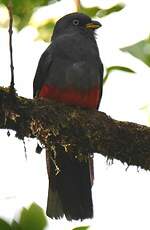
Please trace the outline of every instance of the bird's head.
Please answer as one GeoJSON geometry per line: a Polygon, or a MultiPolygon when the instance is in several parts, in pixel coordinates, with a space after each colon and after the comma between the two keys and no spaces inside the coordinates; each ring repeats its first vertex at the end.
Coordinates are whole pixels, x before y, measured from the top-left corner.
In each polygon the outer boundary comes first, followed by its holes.
{"type": "Polygon", "coordinates": [[[94,34],[95,30],[102,26],[101,25],[98,21],[94,21],[88,16],[84,14],[80,13],[73,13],[66,15],[57,21],[56,25],[55,26],[52,38],[52,40],[57,36],[61,35],[68,32],[79,31],[84,31],[89,33],[94,34]]]}

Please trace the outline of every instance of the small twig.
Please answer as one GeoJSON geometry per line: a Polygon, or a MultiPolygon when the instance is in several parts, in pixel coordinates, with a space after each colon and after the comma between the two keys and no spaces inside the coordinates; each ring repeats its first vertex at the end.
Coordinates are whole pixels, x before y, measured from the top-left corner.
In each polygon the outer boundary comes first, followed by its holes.
{"type": "Polygon", "coordinates": [[[80,0],[74,0],[76,7],[76,11],[78,12],[80,8],[81,4],[80,0]]]}
{"type": "Polygon", "coordinates": [[[13,20],[13,7],[12,0],[9,0],[8,4],[9,18],[9,31],[8,29],[9,35],[9,41],[10,57],[10,63],[11,75],[10,90],[12,92],[14,92],[15,91],[14,86],[15,85],[14,80],[14,72],[13,59],[13,55],[12,40],[12,36],[13,32],[12,28],[13,20]]]}

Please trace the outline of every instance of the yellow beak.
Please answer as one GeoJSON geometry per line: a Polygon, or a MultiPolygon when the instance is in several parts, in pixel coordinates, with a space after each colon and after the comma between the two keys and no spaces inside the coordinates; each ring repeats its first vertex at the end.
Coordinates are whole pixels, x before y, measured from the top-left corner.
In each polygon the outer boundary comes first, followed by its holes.
{"type": "Polygon", "coordinates": [[[85,28],[86,26],[86,29],[97,29],[102,26],[98,21],[93,21],[90,23],[86,24],[85,28]]]}

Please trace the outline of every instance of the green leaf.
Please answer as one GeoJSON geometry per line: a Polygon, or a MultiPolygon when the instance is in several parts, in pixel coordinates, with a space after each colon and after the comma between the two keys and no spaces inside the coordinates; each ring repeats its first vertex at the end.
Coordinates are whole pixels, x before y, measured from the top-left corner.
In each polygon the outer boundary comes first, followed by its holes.
{"type": "Polygon", "coordinates": [[[22,230],[20,225],[19,225],[14,219],[11,224],[11,229],[14,230],[22,230]]]}
{"type": "Polygon", "coordinates": [[[130,53],[132,55],[140,60],[150,67],[150,38],[143,40],[136,43],[132,45],[127,47],[121,48],[121,51],[130,53]]]}
{"type": "Polygon", "coordinates": [[[111,72],[115,70],[117,70],[131,73],[135,73],[135,71],[130,68],[121,66],[110,66],[112,67],[108,67],[107,69],[110,73],[111,72]]]}
{"type": "Polygon", "coordinates": [[[8,223],[4,220],[0,218],[0,230],[11,230],[12,229],[10,225],[8,224],[10,223],[8,223]]]}
{"type": "Polygon", "coordinates": [[[107,9],[101,9],[97,12],[96,16],[100,18],[101,18],[110,14],[113,13],[121,11],[123,8],[124,10],[125,4],[121,3],[119,3],[107,9]]]}
{"type": "Polygon", "coordinates": [[[96,16],[97,12],[101,9],[98,7],[92,7],[88,8],[81,5],[80,6],[78,11],[82,13],[86,14],[91,17],[92,17],[96,16]]]}
{"type": "Polygon", "coordinates": [[[126,6],[122,3],[119,3],[107,9],[102,9],[98,7],[97,6],[88,8],[83,6],[80,3],[79,12],[84,13],[90,16],[91,17],[96,17],[94,16],[100,17],[100,18],[115,12],[117,12],[123,9],[126,6]]]}
{"type": "MultiPolygon", "coordinates": [[[[13,4],[13,11],[14,19],[14,23],[18,30],[20,30],[25,26],[27,25],[35,9],[39,7],[47,5],[51,3],[54,3],[58,0],[37,0],[39,1],[33,0],[12,0],[13,4]]],[[[7,8],[8,2],[8,0],[0,0],[0,4],[4,4],[7,8]]]]}
{"type": "Polygon", "coordinates": [[[80,226],[82,227],[78,227],[71,230],[85,230],[89,229],[89,226],[80,226]]]}
{"type": "Polygon", "coordinates": [[[130,73],[135,73],[135,71],[130,68],[122,66],[111,66],[106,69],[106,73],[104,77],[103,82],[105,83],[108,78],[110,74],[110,73],[117,70],[118,71],[122,71],[130,73]]]}
{"type": "Polygon", "coordinates": [[[22,211],[19,223],[22,230],[43,230],[45,226],[46,228],[47,222],[47,221],[43,211],[42,208],[37,205],[38,204],[33,203],[29,208],[29,209],[24,208],[22,211]]]}

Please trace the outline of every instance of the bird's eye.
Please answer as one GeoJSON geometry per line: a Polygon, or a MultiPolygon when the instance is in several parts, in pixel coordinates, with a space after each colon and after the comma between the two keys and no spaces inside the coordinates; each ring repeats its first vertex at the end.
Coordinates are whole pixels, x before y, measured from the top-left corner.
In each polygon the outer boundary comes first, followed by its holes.
{"type": "Polygon", "coordinates": [[[78,19],[74,19],[72,23],[74,23],[72,24],[76,26],[79,25],[79,20],[78,19]]]}

